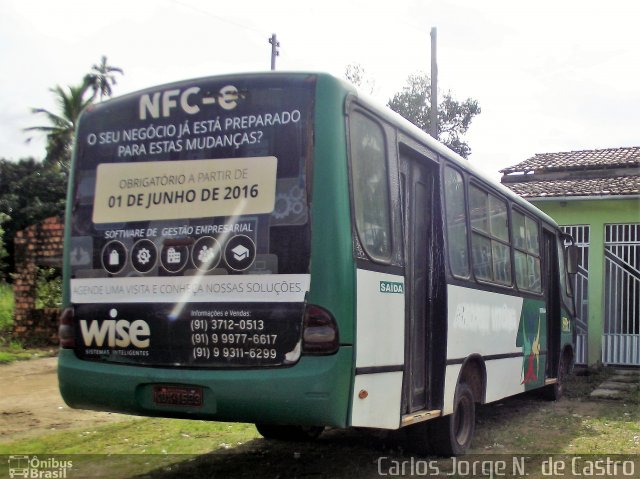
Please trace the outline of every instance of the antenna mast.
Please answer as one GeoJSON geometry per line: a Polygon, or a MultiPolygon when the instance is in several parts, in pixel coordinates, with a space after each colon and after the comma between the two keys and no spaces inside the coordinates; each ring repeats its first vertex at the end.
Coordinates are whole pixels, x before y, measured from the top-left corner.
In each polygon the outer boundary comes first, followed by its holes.
{"type": "Polygon", "coordinates": [[[269,39],[269,43],[271,44],[271,69],[273,72],[276,68],[276,57],[279,56],[279,52],[278,48],[280,47],[280,43],[277,39],[275,32],[269,39]]]}

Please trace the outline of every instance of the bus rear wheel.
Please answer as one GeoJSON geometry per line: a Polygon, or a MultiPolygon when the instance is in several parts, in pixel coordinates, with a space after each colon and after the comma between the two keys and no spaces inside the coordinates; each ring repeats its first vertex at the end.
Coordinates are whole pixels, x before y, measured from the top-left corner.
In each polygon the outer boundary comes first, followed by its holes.
{"type": "Polygon", "coordinates": [[[475,430],[475,403],[473,393],[469,385],[463,382],[458,384],[456,388],[453,413],[437,420],[431,425],[432,438],[431,442],[432,450],[437,454],[447,456],[458,456],[464,454],[470,446],[475,430]]]}
{"type": "Polygon", "coordinates": [[[553,401],[557,401],[564,395],[565,382],[566,378],[570,371],[571,358],[565,353],[560,355],[557,368],[556,381],[555,383],[547,386],[543,389],[543,396],[546,400],[553,401]]]}
{"type": "Polygon", "coordinates": [[[318,438],[323,431],[325,427],[317,426],[301,426],[283,425],[255,424],[258,431],[264,438],[269,440],[290,441],[308,441],[318,438]]]}

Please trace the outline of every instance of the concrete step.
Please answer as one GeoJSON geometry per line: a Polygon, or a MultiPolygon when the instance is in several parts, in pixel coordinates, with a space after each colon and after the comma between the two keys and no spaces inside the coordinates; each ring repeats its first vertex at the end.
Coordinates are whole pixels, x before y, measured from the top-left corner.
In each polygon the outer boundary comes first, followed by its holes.
{"type": "Polygon", "coordinates": [[[618,390],[625,391],[631,391],[635,389],[637,383],[633,382],[622,382],[616,381],[609,379],[598,386],[598,389],[618,390]]]}
{"type": "Polygon", "coordinates": [[[590,397],[598,399],[615,399],[613,400],[621,399],[625,395],[625,391],[614,389],[605,389],[600,387],[593,391],[590,395],[590,397]]]}
{"type": "Polygon", "coordinates": [[[612,400],[623,399],[628,396],[628,393],[634,391],[640,383],[640,369],[615,369],[612,376],[598,386],[598,388],[592,392],[590,396],[595,399],[608,399],[612,400]]]}
{"type": "Polygon", "coordinates": [[[598,388],[590,394],[593,399],[612,399],[616,400],[628,398],[630,392],[634,392],[640,383],[640,369],[614,369],[611,377],[598,386],[598,388]]]}
{"type": "Polygon", "coordinates": [[[609,380],[608,381],[621,383],[632,384],[639,384],[640,382],[640,375],[638,376],[626,375],[620,375],[616,374],[607,379],[609,380]]]}

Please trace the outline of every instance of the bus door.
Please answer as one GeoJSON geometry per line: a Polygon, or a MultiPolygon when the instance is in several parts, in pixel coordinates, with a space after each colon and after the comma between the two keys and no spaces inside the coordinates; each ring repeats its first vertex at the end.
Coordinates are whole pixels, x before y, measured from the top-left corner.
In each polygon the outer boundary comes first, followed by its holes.
{"type": "Polygon", "coordinates": [[[543,228],[543,235],[542,252],[544,273],[543,274],[543,289],[545,293],[547,327],[546,364],[546,377],[556,377],[560,350],[561,320],[560,299],[559,290],[560,292],[558,258],[555,233],[547,230],[543,228]]]}
{"type": "Polygon", "coordinates": [[[403,219],[405,254],[405,321],[405,370],[403,392],[404,410],[409,413],[425,409],[429,404],[429,388],[430,350],[428,346],[431,340],[429,322],[432,311],[433,285],[431,280],[433,268],[432,252],[434,215],[435,185],[437,171],[437,163],[401,145],[400,152],[400,175],[403,209],[403,219]]]}

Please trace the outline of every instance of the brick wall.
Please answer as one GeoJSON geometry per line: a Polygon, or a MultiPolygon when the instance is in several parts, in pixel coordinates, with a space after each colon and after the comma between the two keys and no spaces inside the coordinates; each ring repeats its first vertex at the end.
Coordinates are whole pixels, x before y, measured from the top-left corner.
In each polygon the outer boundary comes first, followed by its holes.
{"type": "Polygon", "coordinates": [[[15,246],[15,262],[14,289],[15,302],[14,315],[14,335],[26,344],[58,344],[57,332],[59,309],[55,308],[35,309],[37,272],[39,266],[54,267],[62,267],[64,224],[62,217],[50,217],[17,233],[14,240],[15,246]]]}

